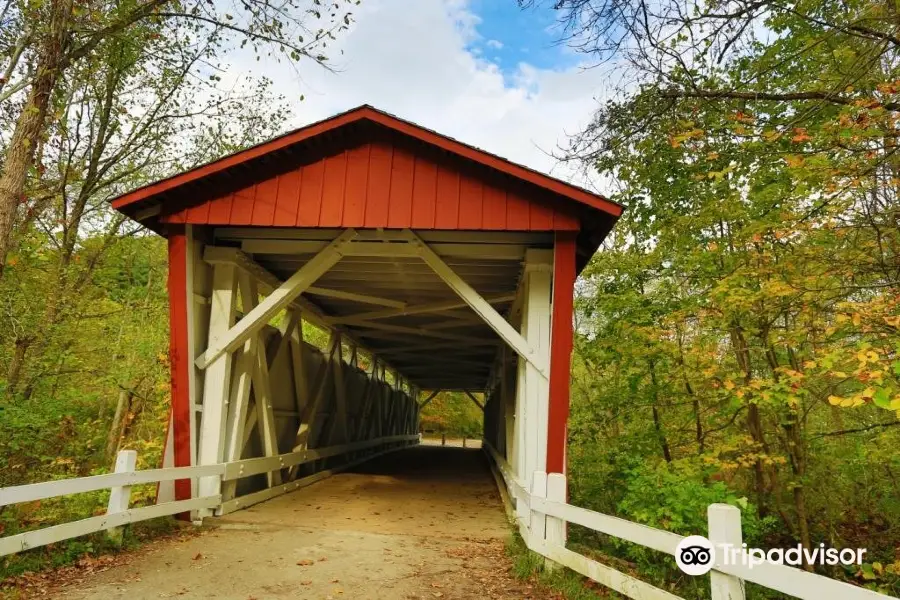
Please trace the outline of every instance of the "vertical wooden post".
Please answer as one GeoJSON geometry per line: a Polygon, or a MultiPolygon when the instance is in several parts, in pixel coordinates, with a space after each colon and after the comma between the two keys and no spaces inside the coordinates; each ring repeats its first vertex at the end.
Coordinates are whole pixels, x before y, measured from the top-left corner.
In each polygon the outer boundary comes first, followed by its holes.
{"type": "MultiPolygon", "coordinates": [[[[225,352],[217,357],[205,370],[205,376],[203,398],[203,415],[201,425],[198,464],[203,465],[222,463],[225,447],[225,429],[233,356],[231,352],[225,352]]],[[[235,266],[221,262],[215,266],[213,278],[213,295],[210,309],[209,346],[214,346],[221,336],[225,335],[233,323],[235,315],[234,291],[235,287],[235,266]]],[[[221,491],[221,478],[217,476],[209,476],[200,479],[198,492],[200,497],[218,495],[221,491]]],[[[212,513],[206,508],[199,516],[206,516],[212,513]]]]}
{"type": "MultiPolygon", "coordinates": [[[[131,486],[120,486],[111,488],[111,491],[108,503],[107,514],[113,514],[127,511],[130,503],[131,486]]],[[[136,459],[137,453],[133,450],[123,450],[118,452],[115,467],[115,473],[121,473],[134,472],[136,468],[136,459]]],[[[120,527],[109,529],[106,535],[117,544],[121,544],[123,536],[123,529],[120,527]]]]}
{"type": "MultiPolygon", "coordinates": [[[[530,534],[533,540],[538,543],[543,543],[545,538],[546,516],[537,511],[531,509],[528,523],[530,534]]],[[[547,485],[548,481],[546,472],[541,471],[535,471],[532,475],[531,482],[531,496],[538,498],[547,498],[547,485]]]]}
{"type": "MultiPolygon", "coordinates": [[[[713,504],[708,507],[708,517],[709,539],[715,550],[717,563],[723,562],[722,553],[726,551],[721,545],[726,544],[740,549],[742,545],[741,514],[740,510],[733,506],[725,504],[713,504]]],[[[710,572],[711,600],[745,600],[744,583],[740,578],[718,572],[714,570],[710,572]]]]}
{"type": "MultiPolygon", "coordinates": [[[[188,239],[183,228],[179,227],[169,232],[168,241],[168,276],[167,285],[169,298],[170,326],[170,355],[171,419],[174,467],[192,466],[192,425],[193,415],[190,380],[193,374],[192,352],[189,340],[189,326],[188,303],[189,295],[193,291],[189,289],[187,268],[189,257],[188,239]]],[[[174,497],[177,501],[192,498],[191,481],[186,479],[174,481],[174,497]]]]}
{"type": "MultiPolygon", "coordinates": [[[[518,474],[524,481],[527,488],[531,488],[531,477],[535,471],[543,472],[547,455],[547,428],[549,404],[549,381],[532,363],[519,357],[520,372],[516,398],[516,413],[518,474]]],[[[550,350],[550,307],[552,256],[551,251],[528,249],[525,258],[521,334],[538,355],[538,361],[549,362],[550,350]]]]}
{"type": "MultiPolygon", "coordinates": [[[[567,489],[566,476],[559,473],[549,473],[547,476],[547,499],[553,501],[565,504],[567,499],[567,489]]],[[[566,522],[556,517],[546,516],[546,540],[549,545],[564,546],[566,542],[566,522]]]]}
{"type": "Polygon", "coordinates": [[[566,473],[566,427],[569,411],[571,356],[573,344],[573,298],[576,275],[576,255],[575,234],[566,232],[556,234],[553,263],[552,333],[550,362],[549,407],[547,426],[547,444],[546,471],[552,473],[566,473]]]}

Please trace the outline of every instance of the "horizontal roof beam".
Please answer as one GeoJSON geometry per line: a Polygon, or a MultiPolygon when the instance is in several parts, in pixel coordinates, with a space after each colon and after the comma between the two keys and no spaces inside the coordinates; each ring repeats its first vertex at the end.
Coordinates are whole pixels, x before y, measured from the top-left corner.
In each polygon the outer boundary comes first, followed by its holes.
{"type": "MultiPolygon", "coordinates": [[[[464,231],[416,230],[417,234],[427,243],[438,243],[442,242],[457,243],[522,244],[552,246],[555,234],[546,232],[475,231],[464,231]]],[[[343,229],[332,228],[253,227],[216,227],[213,234],[216,240],[241,241],[251,239],[271,239],[319,241],[334,239],[343,229]]],[[[363,241],[382,240],[406,241],[401,229],[357,229],[358,239],[363,241]]]]}
{"type": "Polygon", "coordinates": [[[306,290],[306,294],[310,294],[362,303],[389,307],[395,309],[403,309],[407,304],[403,302],[371,295],[357,293],[316,286],[311,286],[306,290]]]}
{"type": "MultiPolygon", "coordinates": [[[[442,257],[455,257],[484,258],[502,260],[522,260],[527,246],[518,244],[433,243],[432,250],[442,257]]],[[[322,241],[289,240],[281,239],[250,239],[241,241],[241,249],[245,252],[252,254],[316,254],[324,249],[329,242],[322,241]]],[[[357,241],[347,245],[343,251],[348,256],[393,257],[418,257],[416,247],[404,242],[384,241],[357,241]]]]}
{"type": "MultiPolygon", "coordinates": [[[[459,298],[454,300],[421,304],[388,310],[372,311],[345,317],[334,318],[332,322],[341,323],[349,319],[358,319],[373,320],[431,313],[436,313],[468,307],[467,303],[459,298]]],[[[486,301],[492,304],[499,304],[514,301],[516,294],[505,294],[485,298],[486,301]]]]}

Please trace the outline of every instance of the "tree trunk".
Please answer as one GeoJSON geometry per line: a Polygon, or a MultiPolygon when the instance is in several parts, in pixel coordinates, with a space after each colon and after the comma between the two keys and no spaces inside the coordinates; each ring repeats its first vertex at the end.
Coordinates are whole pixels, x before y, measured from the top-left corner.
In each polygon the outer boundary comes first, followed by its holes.
{"type": "Polygon", "coordinates": [[[70,22],[73,6],[73,0],[54,0],[50,7],[49,29],[40,42],[35,72],[29,93],[19,115],[8,146],[0,175],[0,278],[2,278],[7,256],[12,244],[12,234],[19,205],[22,201],[28,171],[33,165],[35,153],[43,130],[51,95],[57,84],[69,40],[70,22]]]}
{"type": "Polygon", "coordinates": [[[659,411],[657,406],[658,400],[658,390],[655,369],[655,363],[651,360],[649,364],[653,398],[652,413],[655,431],[660,444],[663,456],[667,463],[672,463],[672,458],[671,452],[664,430],[663,432],[659,411]]]}
{"type": "Polygon", "coordinates": [[[28,349],[34,339],[30,337],[15,339],[15,346],[13,356],[8,369],[7,378],[6,396],[9,400],[14,397],[17,391],[20,382],[25,361],[28,349]]]}
{"type": "Polygon", "coordinates": [[[116,409],[108,436],[106,452],[108,458],[114,461],[122,435],[125,423],[125,417],[130,407],[132,397],[132,393],[122,388],[119,393],[116,409]]]}
{"type": "MultiPolygon", "coordinates": [[[[748,387],[752,380],[752,368],[750,358],[750,349],[740,327],[734,326],[730,332],[732,344],[738,365],[744,375],[744,383],[748,387]]],[[[749,400],[748,409],[747,428],[751,438],[758,447],[756,452],[763,452],[767,450],[758,403],[749,400]]],[[[767,498],[765,476],[765,470],[761,458],[757,457],[754,463],[754,489],[756,497],[758,513],[760,517],[764,517],[768,512],[767,507],[767,498]]]]}

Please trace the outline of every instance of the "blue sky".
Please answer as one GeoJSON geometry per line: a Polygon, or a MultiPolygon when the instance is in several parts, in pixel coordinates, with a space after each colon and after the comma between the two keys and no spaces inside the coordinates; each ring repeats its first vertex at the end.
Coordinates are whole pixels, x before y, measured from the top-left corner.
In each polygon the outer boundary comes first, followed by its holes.
{"type": "Polygon", "coordinates": [[[474,53],[498,65],[505,75],[513,73],[522,62],[540,69],[563,69],[577,64],[578,57],[564,45],[557,43],[561,32],[558,22],[559,13],[550,8],[550,3],[545,0],[537,0],[532,7],[521,9],[515,0],[471,0],[469,10],[481,21],[475,26],[480,38],[469,46],[474,53]]]}

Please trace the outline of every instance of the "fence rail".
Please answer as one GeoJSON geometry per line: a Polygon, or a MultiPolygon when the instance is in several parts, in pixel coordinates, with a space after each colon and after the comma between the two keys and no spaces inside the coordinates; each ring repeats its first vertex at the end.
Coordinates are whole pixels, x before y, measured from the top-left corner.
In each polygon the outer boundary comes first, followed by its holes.
{"type": "Polygon", "coordinates": [[[136,470],[136,452],[130,449],[119,452],[114,473],[0,488],[0,507],[51,498],[107,489],[111,489],[106,514],[20,533],[0,538],[0,557],[96,532],[114,529],[128,524],[160,517],[213,508],[220,515],[235,511],[326,478],[335,473],[383,454],[397,450],[418,442],[419,435],[397,435],[340,445],[288,453],[270,457],[246,459],[222,464],[142,470],[136,470]],[[217,477],[223,482],[282,469],[337,455],[351,455],[347,462],[302,478],[225,501],[220,494],[162,503],[143,507],[130,507],[131,486],[176,480],[217,477]],[[375,449],[372,453],[354,457],[350,454],[375,449]]]}
{"type": "MultiPolygon", "coordinates": [[[[483,446],[500,476],[497,483],[502,482],[515,506],[514,515],[520,533],[529,549],[590,579],[635,600],[683,600],[677,596],[566,548],[564,536],[558,533],[564,522],[573,523],[610,536],[674,556],[678,545],[685,537],[623,519],[567,504],[565,495],[548,482],[548,476],[540,471],[534,474],[534,482],[530,491],[516,476],[509,464],[485,441],[483,446]]],[[[724,564],[718,557],[710,574],[711,600],[745,600],[745,581],[798,598],[809,600],[884,600],[890,596],[786,565],[768,562],[751,566],[744,564],[724,564]]],[[[713,544],[728,543],[735,547],[741,548],[741,532],[740,509],[729,505],[713,504],[708,509],[709,529],[707,537],[713,544]]]]}

